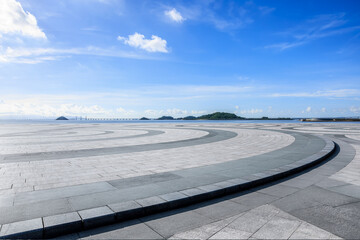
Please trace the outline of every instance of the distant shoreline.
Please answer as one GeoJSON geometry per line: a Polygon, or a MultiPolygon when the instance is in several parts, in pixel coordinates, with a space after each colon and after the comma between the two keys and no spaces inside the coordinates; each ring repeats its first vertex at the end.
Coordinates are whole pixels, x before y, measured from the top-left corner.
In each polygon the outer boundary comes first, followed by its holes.
{"type": "Polygon", "coordinates": [[[303,118],[305,119],[300,119],[300,121],[305,122],[359,122],[360,120],[360,119],[352,118],[303,118]]]}

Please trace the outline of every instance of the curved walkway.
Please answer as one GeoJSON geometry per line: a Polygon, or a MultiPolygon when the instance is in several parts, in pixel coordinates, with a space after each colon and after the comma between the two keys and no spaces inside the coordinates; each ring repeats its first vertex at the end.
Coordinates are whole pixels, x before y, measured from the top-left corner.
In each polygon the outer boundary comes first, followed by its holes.
{"type": "MultiPolygon", "coordinates": [[[[158,150],[167,151],[172,148],[178,149],[178,155],[175,159],[169,156],[168,162],[173,162],[182,157],[182,151],[189,149],[196,153],[197,146],[209,146],[208,150],[221,153],[214,158],[220,159],[224,156],[225,161],[212,163],[207,165],[173,170],[122,179],[121,178],[59,188],[55,185],[47,190],[40,190],[20,192],[12,192],[14,182],[9,189],[3,189],[0,199],[0,210],[3,214],[0,219],[1,228],[0,235],[9,236],[18,232],[27,232],[32,236],[45,233],[47,237],[58,234],[59,228],[63,234],[66,229],[73,231],[82,227],[88,228],[115,221],[127,219],[130,212],[133,217],[137,210],[139,214],[149,214],[219,196],[243,189],[249,188],[290,175],[322,160],[334,150],[332,142],[313,135],[277,130],[268,131],[260,130],[244,130],[232,125],[222,129],[212,126],[197,127],[195,131],[208,131],[207,135],[203,137],[166,143],[139,145],[133,151],[146,153],[158,150]],[[248,152],[239,159],[225,156],[237,156],[239,142],[244,144],[248,152]],[[259,150],[258,155],[254,154],[254,150],[259,150]],[[248,141],[241,142],[242,137],[248,141]],[[222,151],[223,146],[227,151],[222,151]]],[[[20,164],[26,161],[29,164],[49,161],[50,167],[53,161],[59,161],[50,154],[29,154],[22,157],[18,155],[13,159],[8,154],[3,157],[3,167],[0,171],[12,160],[20,160],[20,164]]],[[[126,155],[132,147],[128,146],[124,147],[118,146],[115,152],[105,152],[112,148],[101,148],[99,156],[113,154],[120,159],[122,154],[126,155]]],[[[62,151],[60,158],[77,158],[81,150],[67,152],[62,151]]],[[[197,160],[193,155],[189,162],[197,160]]],[[[84,174],[89,175],[89,171],[84,170],[84,174]]],[[[85,151],[94,151],[89,148],[85,151]]],[[[102,161],[96,162],[101,165],[102,161]]]]}
{"type": "MultiPolygon", "coordinates": [[[[335,135],[326,135],[337,143],[336,152],[325,162],[303,173],[269,184],[236,194],[178,209],[138,219],[65,236],[68,239],[161,239],[165,238],[176,239],[294,239],[358,239],[360,235],[360,186],[358,185],[360,168],[358,163],[360,141],[354,143],[353,139],[341,137],[340,139],[335,135]]],[[[345,124],[346,128],[353,128],[356,132],[359,125],[351,125],[345,124]]],[[[330,127],[322,123],[317,126],[317,132],[322,134],[320,126],[330,127]]],[[[266,126],[266,128],[279,129],[286,126],[266,126]]],[[[302,123],[296,127],[301,130],[302,123]]],[[[328,134],[328,128],[323,133],[328,134]]]]}

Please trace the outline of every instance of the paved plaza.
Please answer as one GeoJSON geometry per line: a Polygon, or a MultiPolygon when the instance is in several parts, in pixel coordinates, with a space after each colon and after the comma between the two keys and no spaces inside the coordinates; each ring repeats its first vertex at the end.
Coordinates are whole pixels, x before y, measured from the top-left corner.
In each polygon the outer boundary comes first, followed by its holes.
{"type": "Polygon", "coordinates": [[[66,238],[131,238],[218,239],[245,238],[260,239],[267,238],[296,239],[358,238],[360,231],[360,156],[360,124],[291,123],[287,124],[213,123],[176,122],[171,124],[163,123],[126,124],[122,123],[50,124],[0,124],[0,236],[11,236],[28,231],[31,237],[50,236],[50,227],[78,223],[78,229],[91,229],[66,236],[66,238]],[[145,212],[136,219],[94,229],[90,228],[113,222],[131,206],[132,210],[141,208],[145,212]],[[224,196],[226,192],[218,193],[223,189],[233,189],[246,184],[248,190],[224,196]],[[224,197],[211,200],[203,198],[201,202],[190,204],[198,196],[212,196],[213,191],[224,197]],[[326,161],[299,174],[299,168],[319,160],[326,161]],[[161,209],[152,210],[149,206],[166,206],[171,210],[161,209]],[[189,206],[180,209],[174,202],[189,206]],[[273,184],[261,179],[276,180],[273,184]],[[270,177],[281,175],[284,179],[270,177]]]}

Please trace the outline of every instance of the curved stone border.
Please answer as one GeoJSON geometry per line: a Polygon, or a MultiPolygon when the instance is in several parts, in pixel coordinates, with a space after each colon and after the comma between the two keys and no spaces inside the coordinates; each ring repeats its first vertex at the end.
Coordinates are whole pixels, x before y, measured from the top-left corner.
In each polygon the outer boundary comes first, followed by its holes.
{"type": "Polygon", "coordinates": [[[217,183],[165,194],[137,200],[112,204],[105,206],[94,208],[63,214],[39,218],[2,225],[0,238],[49,238],[100,226],[117,222],[133,219],[160,212],[186,206],[192,204],[245,190],[289,176],[314,166],[324,160],[335,151],[335,145],[333,141],[321,137],[326,143],[325,147],[319,152],[308,157],[280,167],[249,175],[245,177],[233,179],[217,183]]]}
{"type": "Polygon", "coordinates": [[[182,140],[149,144],[136,145],[111,147],[82,149],[76,150],[46,152],[21,153],[19,154],[5,154],[0,156],[0,163],[23,162],[33,161],[54,160],[68,158],[73,158],[87,156],[95,156],[117,154],[122,153],[137,152],[141,152],[153,150],[157,150],[175,148],[198,145],[222,141],[225,140],[236,137],[238,133],[223,130],[203,129],[189,128],[187,129],[208,132],[208,134],[200,137],[182,140]]]}
{"type": "MultiPolygon", "coordinates": [[[[125,129],[128,130],[134,130],[145,131],[148,133],[144,133],[135,135],[123,136],[115,137],[111,137],[103,139],[102,138],[90,139],[82,139],[63,141],[53,141],[41,142],[37,142],[25,143],[28,145],[44,144],[58,143],[66,143],[83,142],[102,141],[106,140],[107,141],[111,140],[126,139],[136,138],[154,136],[166,133],[163,131],[157,130],[137,129],[125,129]]],[[[22,145],[22,143],[18,143],[20,144],[14,144],[17,145],[22,145]]]]}

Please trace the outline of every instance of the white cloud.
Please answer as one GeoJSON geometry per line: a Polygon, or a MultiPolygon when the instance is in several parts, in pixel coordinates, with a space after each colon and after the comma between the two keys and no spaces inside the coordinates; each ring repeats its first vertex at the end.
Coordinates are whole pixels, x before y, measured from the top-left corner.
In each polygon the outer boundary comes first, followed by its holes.
{"type": "Polygon", "coordinates": [[[174,7],[173,9],[166,11],[165,10],[165,15],[173,21],[174,21],[178,23],[180,23],[184,21],[185,20],[186,20],[174,7]]]}
{"type": "Polygon", "coordinates": [[[250,78],[246,76],[238,76],[237,79],[241,81],[249,80],[250,78]]]}
{"type": "Polygon", "coordinates": [[[145,36],[136,32],[133,35],[129,35],[128,38],[120,36],[118,36],[117,40],[122,41],[126,44],[133,47],[142,49],[149,52],[161,52],[166,53],[168,52],[167,45],[167,41],[155,35],[151,35],[151,39],[145,39],[145,36]]]}
{"type": "Polygon", "coordinates": [[[244,92],[248,91],[252,89],[252,87],[248,86],[227,85],[201,85],[197,86],[195,85],[191,85],[193,86],[189,86],[188,89],[185,87],[186,90],[197,92],[207,92],[211,93],[212,92],[216,92],[231,93],[244,92]]]}
{"type": "Polygon", "coordinates": [[[202,110],[192,110],[191,113],[193,115],[201,115],[206,113],[206,111],[202,110]]]}
{"type": "Polygon", "coordinates": [[[186,16],[186,20],[198,21],[204,23],[211,24],[217,29],[221,31],[226,32],[233,34],[234,30],[247,26],[253,22],[254,9],[249,9],[253,7],[246,6],[247,3],[244,4],[235,2],[221,1],[191,1],[186,4],[181,5],[177,4],[181,10],[182,16],[186,16]],[[226,9],[226,11],[221,11],[221,9],[226,9]]]}
{"type": "Polygon", "coordinates": [[[134,114],[136,112],[133,110],[124,110],[126,109],[119,107],[121,108],[117,108],[116,111],[126,116],[129,116],[134,114]]]}
{"type": "Polygon", "coordinates": [[[55,49],[57,48],[15,48],[7,47],[3,52],[0,46],[0,62],[33,64],[40,63],[46,61],[53,60],[57,60],[68,56],[75,55],[92,55],[96,56],[117,57],[123,58],[146,59],[152,59],[148,56],[145,56],[134,53],[121,51],[114,49],[106,49],[91,46],[84,48],[55,49]]]}
{"type": "Polygon", "coordinates": [[[183,110],[175,108],[171,109],[163,110],[155,110],[151,109],[145,110],[145,113],[148,114],[152,116],[169,115],[180,115],[187,114],[188,112],[187,110],[183,110]]]}
{"type": "Polygon", "coordinates": [[[339,98],[344,97],[353,97],[360,96],[360,90],[358,89],[338,89],[336,90],[329,90],[312,92],[308,92],[288,93],[279,93],[271,94],[270,97],[335,97],[339,98]]]}
{"type": "Polygon", "coordinates": [[[63,115],[64,116],[75,116],[102,117],[138,117],[138,112],[131,110],[126,110],[122,108],[105,108],[96,104],[81,104],[69,103],[69,101],[78,102],[82,100],[75,97],[69,96],[64,96],[57,96],[62,100],[60,100],[53,96],[53,98],[44,96],[21,98],[14,98],[6,101],[0,100],[0,118],[9,117],[54,117],[63,115]]]}
{"type": "Polygon", "coordinates": [[[335,14],[319,15],[313,18],[308,20],[302,24],[297,26],[280,34],[287,36],[285,37],[290,37],[291,41],[284,42],[270,45],[264,48],[270,48],[279,49],[280,51],[303,45],[315,40],[327,37],[344,34],[350,32],[359,31],[360,26],[355,26],[347,27],[349,26],[344,26],[347,22],[344,13],[335,14]]]}
{"type": "Polygon", "coordinates": [[[261,14],[266,15],[274,11],[276,9],[274,8],[273,8],[265,6],[259,6],[258,8],[261,13],[261,14]]]}
{"type": "Polygon", "coordinates": [[[144,111],[144,112],[147,116],[154,117],[159,117],[164,115],[168,115],[176,117],[184,117],[190,114],[193,115],[200,115],[206,113],[206,111],[200,110],[192,110],[190,111],[181,109],[173,108],[172,109],[160,110],[149,109],[144,111]]]}
{"type": "Polygon", "coordinates": [[[254,114],[261,113],[264,111],[261,109],[251,109],[247,110],[241,110],[240,113],[243,114],[254,114]]]}
{"type": "Polygon", "coordinates": [[[360,113],[360,107],[357,107],[354,106],[350,107],[349,111],[350,109],[350,112],[355,113],[360,113]]]}
{"type": "Polygon", "coordinates": [[[309,105],[306,109],[306,112],[311,112],[311,107],[309,105]]]}
{"type": "Polygon", "coordinates": [[[103,108],[97,105],[93,105],[89,106],[74,104],[60,104],[56,105],[48,104],[44,104],[36,102],[18,101],[14,101],[10,102],[6,102],[0,103],[0,116],[3,115],[31,116],[46,116],[46,117],[63,115],[70,116],[85,114],[93,116],[100,115],[107,115],[112,112],[103,108]]]}
{"type": "Polygon", "coordinates": [[[37,24],[37,20],[36,20],[35,16],[28,12],[23,9],[20,3],[14,0],[0,0],[0,34],[21,34],[19,35],[35,38],[39,38],[46,39],[45,33],[41,30],[37,24]]]}
{"type": "Polygon", "coordinates": [[[326,112],[326,108],[324,106],[322,109],[321,107],[321,112],[326,112]]]}

